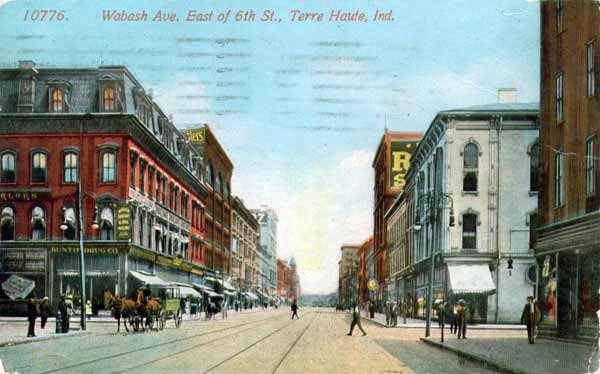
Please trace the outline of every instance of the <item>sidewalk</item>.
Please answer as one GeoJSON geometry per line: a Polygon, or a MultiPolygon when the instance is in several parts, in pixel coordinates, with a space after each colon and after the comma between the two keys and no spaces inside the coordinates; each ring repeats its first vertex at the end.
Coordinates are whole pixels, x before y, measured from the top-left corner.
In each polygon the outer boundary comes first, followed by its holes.
{"type": "MultiPolygon", "coordinates": [[[[410,328],[425,328],[425,320],[409,318],[406,319],[406,324],[404,324],[404,320],[402,317],[398,317],[398,326],[386,326],[386,318],[384,314],[380,313],[375,313],[375,318],[373,319],[368,318],[368,313],[362,311],[360,316],[364,319],[385,327],[410,328]]],[[[483,330],[525,330],[525,325],[499,324],[468,324],[468,329],[483,330]]],[[[438,329],[439,327],[437,320],[431,320],[431,329],[438,329]]],[[[448,332],[450,326],[445,324],[446,332],[448,332]]]]}
{"type": "Polygon", "coordinates": [[[541,339],[537,339],[535,344],[528,344],[526,334],[522,337],[509,337],[505,336],[485,337],[475,337],[459,340],[453,337],[441,343],[438,338],[420,338],[423,342],[454,353],[470,360],[479,362],[490,368],[508,373],[531,373],[560,374],[567,373],[572,374],[597,373],[599,368],[598,346],[593,347],[577,344],[541,339]]]}
{"type": "Polygon", "coordinates": [[[0,322],[0,347],[11,345],[15,345],[39,341],[75,336],[80,336],[90,333],[86,331],[71,330],[68,334],[55,334],[55,322],[50,322],[49,320],[44,330],[40,328],[40,321],[38,318],[36,321],[35,331],[36,337],[28,338],[27,336],[28,323],[25,321],[24,323],[0,322]]]}
{"type": "MultiPolygon", "coordinates": [[[[55,334],[55,318],[52,317],[48,319],[45,329],[41,330],[41,318],[36,318],[35,331],[36,337],[32,338],[27,337],[28,322],[26,317],[0,317],[0,347],[11,345],[23,344],[32,342],[62,338],[100,332],[106,332],[107,327],[106,324],[114,324],[116,329],[116,320],[112,317],[93,317],[85,322],[88,326],[87,331],[79,331],[80,315],[72,315],[70,323],[70,331],[66,334],[55,334]]],[[[228,310],[228,318],[246,314],[273,311],[277,310],[273,308],[265,309],[254,308],[239,312],[232,310],[228,310]]],[[[184,321],[197,321],[203,323],[210,323],[212,320],[206,320],[204,312],[201,315],[191,316],[184,314],[184,321]]],[[[222,319],[222,313],[217,313],[216,317],[217,321],[222,319]]]]}

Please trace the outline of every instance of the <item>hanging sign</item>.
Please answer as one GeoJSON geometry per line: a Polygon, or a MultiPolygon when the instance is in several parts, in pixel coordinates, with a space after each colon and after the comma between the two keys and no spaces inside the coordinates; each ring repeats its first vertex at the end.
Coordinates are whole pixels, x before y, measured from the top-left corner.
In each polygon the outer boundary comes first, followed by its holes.
{"type": "Polygon", "coordinates": [[[130,208],[128,204],[117,204],[117,219],[116,232],[117,240],[130,240],[131,224],[131,215],[130,208]]]}

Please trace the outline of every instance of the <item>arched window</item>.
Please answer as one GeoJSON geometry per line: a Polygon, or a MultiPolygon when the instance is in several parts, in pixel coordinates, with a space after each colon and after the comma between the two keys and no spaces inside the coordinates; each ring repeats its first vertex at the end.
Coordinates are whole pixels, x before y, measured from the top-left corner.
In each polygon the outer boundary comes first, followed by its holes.
{"type": "Polygon", "coordinates": [[[58,87],[56,87],[52,92],[52,111],[55,112],[63,112],[64,110],[64,92],[62,88],[58,87]]]}
{"type": "Polygon", "coordinates": [[[114,240],[114,216],[113,209],[109,207],[106,207],[102,209],[100,216],[100,221],[99,225],[100,231],[100,240],[114,240]]]}
{"type": "Polygon", "coordinates": [[[464,172],[463,187],[463,191],[468,192],[476,192],[478,188],[478,163],[479,151],[477,145],[473,143],[468,143],[464,149],[464,172]]]}
{"type": "Polygon", "coordinates": [[[210,163],[208,163],[206,171],[206,175],[207,183],[212,186],[214,185],[213,177],[213,173],[212,164],[210,163]]]}
{"type": "Polygon", "coordinates": [[[63,181],[66,183],[76,183],[78,180],[78,157],[77,153],[73,152],[67,152],[64,156],[64,172],[63,181]]]}
{"type": "Polygon", "coordinates": [[[76,220],[76,216],[74,208],[64,208],[63,217],[63,223],[60,228],[64,231],[64,239],[69,240],[75,240],[76,238],[77,225],[76,220]]]}
{"type": "Polygon", "coordinates": [[[4,241],[13,240],[15,239],[15,214],[13,208],[9,207],[4,207],[0,215],[0,240],[4,241]]]}
{"type": "Polygon", "coordinates": [[[43,183],[47,182],[47,155],[42,152],[36,152],[32,154],[32,157],[31,181],[34,183],[43,183]]]}
{"type": "Polygon", "coordinates": [[[463,232],[462,249],[477,249],[477,215],[473,213],[467,213],[463,215],[462,220],[463,232]]]}
{"type": "Polygon", "coordinates": [[[16,157],[14,153],[4,153],[1,157],[1,166],[0,183],[16,183],[16,166],[15,168],[16,161],[16,157]]]}
{"type": "Polygon", "coordinates": [[[32,209],[32,217],[31,221],[32,229],[32,240],[45,240],[46,228],[45,213],[43,209],[39,206],[32,209]]]}
{"type": "Polygon", "coordinates": [[[222,180],[221,173],[218,173],[215,184],[215,190],[220,194],[222,194],[222,180]]]}
{"type": "Polygon", "coordinates": [[[539,174],[540,154],[540,150],[539,143],[537,142],[531,146],[530,151],[530,191],[538,191],[539,188],[538,183],[539,174]]]}
{"type": "Polygon", "coordinates": [[[114,88],[112,87],[105,87],[103,91],[103,100],[104,108],[103,108],[105,112],[111,112],[115,111],[115,95],[114,88]]]}

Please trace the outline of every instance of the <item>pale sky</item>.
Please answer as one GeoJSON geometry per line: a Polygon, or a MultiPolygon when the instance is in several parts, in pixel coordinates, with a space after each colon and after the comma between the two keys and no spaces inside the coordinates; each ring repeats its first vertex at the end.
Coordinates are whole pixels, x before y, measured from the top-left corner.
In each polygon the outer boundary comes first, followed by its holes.
{"type": "Polygon", "coordinates": [[[235,165],[232,189],[251,209],[265,203],[277,211],[279,218],[279,257],[296,256],[304,292],[334,292],[337,286],[337,263],[341,243],[363,242],[372,232],[372,158],[385,126],[396,131],[425,131],[437,111],[495,102],[497,88],[516,87],[520,102],[539,101],[539,3],[521,0],[488,1],[394,1],[390,0],[274,1],[85,1],[43,1],[0,1],[0,66],[16,67],[19,60],[32,59],[40,66],[73,66],[126,65],[147,90],[153,88],[155,100],[180,128],[208,122],[235,165]],[[393,12],[393,22],[340,23],[332,22],[294,23],[289,21],[292,9],[325,13],[327,19],[331,10],[363,11],[371,18],[376,9],[393,12]],[[176,13],[180,22],[167,23],[145,22],[114,23],[102,21],[102,10],[146,11],[152,18],[159,9],[176,13]],[[218,22],[216,14],[227,10],[254,9],[259,19],[264,9],[273,9],[282,22],[218,22]],[[27,9],[64,9],[65,21],[24,21],[27,9]],[[212,22],[184,22],[190,9],[214,13],[212,22]]]}

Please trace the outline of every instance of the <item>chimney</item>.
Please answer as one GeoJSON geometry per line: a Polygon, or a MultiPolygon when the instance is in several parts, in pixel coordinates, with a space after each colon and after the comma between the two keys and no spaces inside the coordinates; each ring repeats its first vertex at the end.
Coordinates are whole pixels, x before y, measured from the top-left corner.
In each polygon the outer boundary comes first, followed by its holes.
{"type": "Polygon", "coordinates": [[[498,103],[503,104],[512,104],[517,103],[517,89],[515,88],[500,88],[502,89],[498,89],[498,103]]]}

